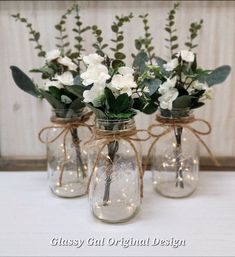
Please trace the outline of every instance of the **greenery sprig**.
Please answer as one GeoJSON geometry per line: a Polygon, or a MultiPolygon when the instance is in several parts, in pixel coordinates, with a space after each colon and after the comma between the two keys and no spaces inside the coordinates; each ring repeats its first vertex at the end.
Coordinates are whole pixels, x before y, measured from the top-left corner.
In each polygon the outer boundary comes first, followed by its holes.
{"type": "Polygon", "coordinates": [[[110,48],[114,53],[114,55],[115,59],[120,60],[124,60],[126,57],[126,55],[120,50],[124,48],[124,33],[122,29],[123,25],[126,23],[130,22],[133,17],[133,15],[131,12],[129,15],[125,16],[115,16],[116,20],[117,21],[114,21],[111,27],[112,30],[115,34],[115,38],[110,40],[116,45],[114,47],[110,48]]]}
{"type": "MultiPolygon", "coordinates": [[[[70,45],[69,41],[65,41],[68,37],[68,35],[66,33],[66,28],[65,26],[68,15],[70,15],[74,9],[75,7],[75,5],[74,4],[71,8],[67,9],[67,11],[62,15],[60,20],[58,24],[55,25],[55,29],[59,32],[59,36],[55,37],[59,42],[56,45],[58,48],[64,52],[65,47],[68,47],[70,45]]],[[[69,51],[65,54],[69,54],[71,50],[67,50],[69,51]]]]}
{"type": "Polygon", "coordinates": [[[82,24],[81,18],[79,12],[79,8],[78,4],[75,4],[75,10],[76,14],[75,16],[76,24],[75,22],[76,26],[73,30],[76,34],[75,38],[76,44],[74,46],[77,51],[78,52],[73,53],[73,54],[72,58],[79,57],[83,51],[85,51],[83,44],[84,40],[82,36],[82,34],[91,29],[91,27],[89,26],[83,27],[83,22],[82,24]]]}
{"type": "Polygon", "coordinates": [[[141,18],[144,25],[144,37],[140,37],[140,38],[135,40],[135,46],[138,51],[144,50],[147,54],[150,64],[152,64],[152,60],[155,58],[154,47],[152,44],[153,37],[152,37],[150,32],[149,30],[150,28],[148,18],[149,14],[147,13],[143,15],[139,15],[139,18],[141,18]]]}
{"type": "Polygon", "coordinates": [[[33,28],[31,23],[27,19],[23,17],[18,13],[14,15],[10,15],[17,21],[19,21],[25,24],[26,27],[28,28],[30,36],[29,41],[31,41],[35,42],[36,45],[35,48],[38,52],[38,56],[40,57],[44,57],[46,56],[46,52],[43,50],[43,46],[42,45],[39,41],[40,37],[40,33],[33,28]]]}
{"type": "Polygon", "coordinates": [[[175,33],[177,31],[175,25],[175,17],[176,11],[179,6],[179,3],[175,3],[172,10],[169,11],[167,19],[166,18],[167,23],[165,27],[165,31],[169,34],[169,38],[166,38],[165,41],[167,41],[169,44],[170,45],[165,47],[169,49],[170,49],[171,58],[174,56],[175,52],[175,51],[178,47],[179,46],[177,42],[178,37],[177,36],[175,33]]]}
{"type": "Polygon", "coordinates": [[[103,43],[102,30],[96,25],[94,25],[91,27],[92,33],[94,36],[96,40],[96,42],[91,45],[96,49],[96,53],[102,56],[102,57],[105,56],[105,52],[103,51],[108,45],[107,43],[103,43]]]}
{"type": "Polygon", "coordinates": [[[192,49],[197,47],[198,45],[193,43],[193,40],[198,36],[198,32],[201,30],[203,22],[202,18],[198,23],[196,22],[191,23],[190,28],[189,27],[190,36],[188,37],[189,41],[185,43],[185,47],[186,46],[190,49],[188,50],[192,50],[192,49]]]}

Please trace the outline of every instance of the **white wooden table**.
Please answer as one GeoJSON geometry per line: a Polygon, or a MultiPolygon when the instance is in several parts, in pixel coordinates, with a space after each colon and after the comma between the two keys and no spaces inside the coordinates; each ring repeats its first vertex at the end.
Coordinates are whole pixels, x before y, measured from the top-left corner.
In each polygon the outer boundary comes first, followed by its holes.
{"type": "Polygon", "coordinates": [[[72,199],[63,199],[55,196],[48,190],[46,172],[0,172],[0,256],[223,256],[235,255],[235,172],[202,172],[199,188],[190,198],[176,200],[164,198],[155,193],[152,188],[150,175],[146,175],[145,182],[144,199],[140,213],[128,223],[116,225],[105,224],[94,219],[90,212],[87,197],[72,199]],[[122,239],[149,240],[149,246],[131,246],[125,249],[120,243],[116,246],[109,246],[108,241],[111,245],[115,239],[122,239]],[[176,239],[185,240],[185,245],[174,248],[170,246],[151,245],[154,238],[164,240],[176,239]],[[71,240],[74,245],[79,244],[78,240],[85,241],[80,248],[76,246],[52,246],[51,243],[56,244],[56,239],[71,240]],[[98,240],[104,238],[104,246],[89,246],[93,239],[98,240]]]}

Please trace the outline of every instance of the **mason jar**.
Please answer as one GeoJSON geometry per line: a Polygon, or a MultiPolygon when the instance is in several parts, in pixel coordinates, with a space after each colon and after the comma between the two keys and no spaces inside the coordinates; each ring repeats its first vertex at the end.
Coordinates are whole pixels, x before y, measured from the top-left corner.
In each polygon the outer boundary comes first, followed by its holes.
{"type": "Polygon", "coordinates": [[[87,113],[84,111],[64,110],[53,110],[53,113],[51,117],[52,127],[48,130],[47,137],[47,161],[49,185],[53,193],[58,196],[67,198],[78,197],[86,194],[88,178],[87,169],[87,154],[83,142],[90,136],[90,132],[86,126],[82,126],[82,118],[87,113]]]}
{"type": "Polygon", "coordinates": [[[174,198],[180,198],[189,196],[196,190],[199,178],[199,148],[197,140],[189,130],[181,124],[190,124],[193,118],[193,112],[189,109],[175,109],[171,111],[165,110],[160,110],[157,115],[157,119],[160,125],[162,131],[169,131],[162,136],[161,136],[153,148],[150,160],[151,160],[151,165],[154,189],[163,196],[174,198]]]}
{"type": "Polygon", "coordinates": [[[116,223],[128,221],[130,219],[139,211],[141,203],[141,176],[140,172],[142,172],[140,167],[141,163],[141,157],[138,150],[140,146],[134,142],[128,142],[133,131],[135,131],[135,124],[134,119],[120,120],[109,120],[97,119],[95,129],[98,136],[91,146],[89,152],[89,170],[92,170],[89,188],[89,200],[92,212],[96,218],[104,222],[112,223],[116,223]]]}

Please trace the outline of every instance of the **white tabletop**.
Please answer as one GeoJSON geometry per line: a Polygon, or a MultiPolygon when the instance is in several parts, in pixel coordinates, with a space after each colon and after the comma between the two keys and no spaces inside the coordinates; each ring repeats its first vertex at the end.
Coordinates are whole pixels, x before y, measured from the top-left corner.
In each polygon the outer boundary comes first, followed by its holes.
{"type": "Polygon", "coordinates": [[[88,202],[86,197],[71,199],[63,199],[55,196],[48,190],[46,172],[0,172],[0,256],[165,256],[230,256],[235,254],[235,172],[202,172],[199,188],[191,197],[183,199],[171,199],[163,198],[153,191],[149,173],[145,179],[144,199],[141,210],[137,216],[127,223],[116,225],[105,224],[98,221],[91,215],[88,202]],[[108,242],[112,243],[113,239],[123,239],[127,240],[131,238],[135,240],[149,240],[149,245],[143,246],[132,246],[125,248],[120,244],[116,246],[109,246],[108,242]],[[154,238],[164,240],[185,240],[185,245],[174,248],[170,246],[152,246],[154,238]],[[68,240],[74,244],[78,244],[78,240],[85,241],[80,248],[76,246],[52,246],[50,241],[54,238],[68,240]],[[88,246],[92,239],[104,239],[103,246],[88,246]]]}

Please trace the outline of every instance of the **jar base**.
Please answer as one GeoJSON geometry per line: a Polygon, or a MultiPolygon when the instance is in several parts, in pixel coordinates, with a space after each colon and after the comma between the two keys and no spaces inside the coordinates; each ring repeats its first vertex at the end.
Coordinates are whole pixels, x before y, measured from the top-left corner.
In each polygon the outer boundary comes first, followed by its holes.
{"type": "Polygon", "coordinates": [[[52,188],[51,186],[51,190],[56,196],[64,198],[74,198],[83,196],[87,194],[87,183],[66,183],[68,184],[64,184],[61,186],[55,186],[52,188]]]}
{"type": "Polygon", "coordinates": [[[101,221],[105,223],[114,223],[112,224],[119,223],[124,223],[128,221],[134,217],[139,212],[140,208],[137,206],[130,206],[132,205],[126,206],[121,205],[111,206],[107,206],[109,205],[104,206],[103,203],[97,203],[95,210],[94,209],[93,207],[92,212],[94,216],[94,217],[101,221]]]}
{"type": "Polygon", "coordinates": [[[174,199],[181,198],[185,198],[191,195],[195,192],[196,188],[194,184],[193,187],[194,187],[192,190],[192,186],[190,183],[184,182],[184,188],[176,187],[176,183],[174,182],[160,182],[162,183],[154,184],[154,188],[156,192],[157,192],[161,195],[168,198],[176,198],[174,199]]]}

